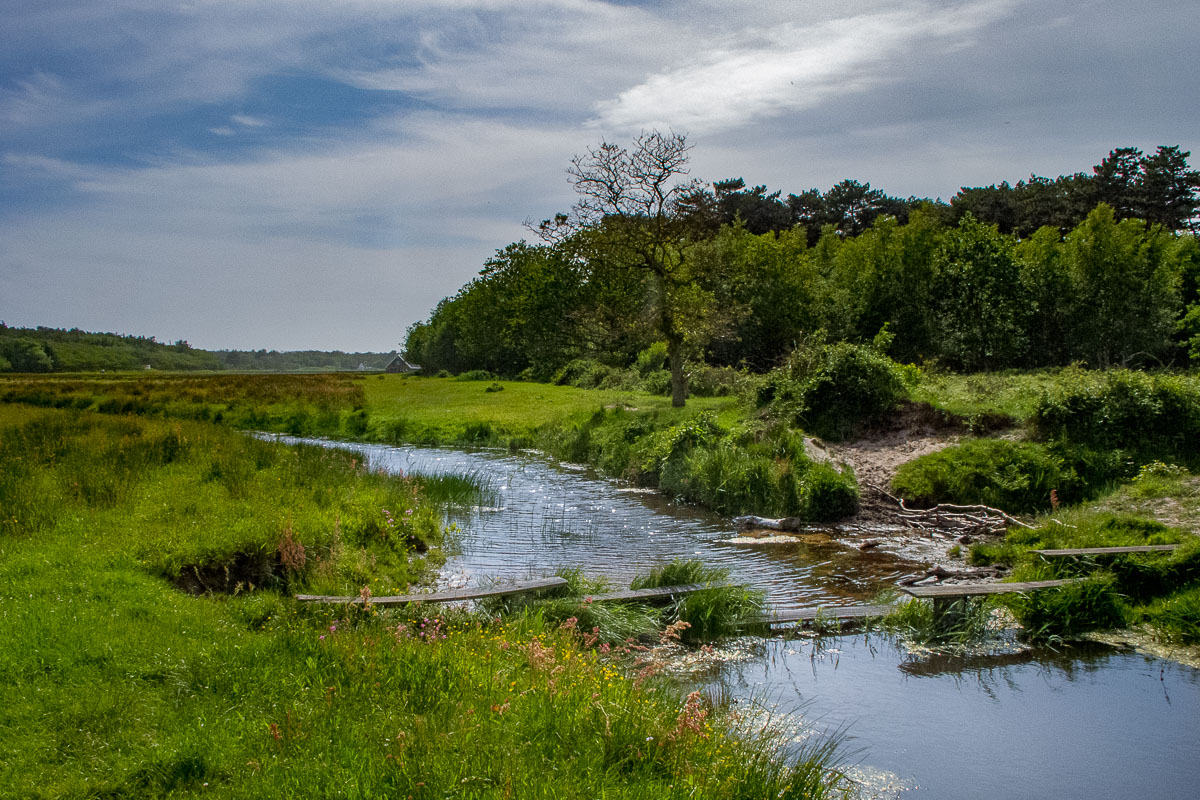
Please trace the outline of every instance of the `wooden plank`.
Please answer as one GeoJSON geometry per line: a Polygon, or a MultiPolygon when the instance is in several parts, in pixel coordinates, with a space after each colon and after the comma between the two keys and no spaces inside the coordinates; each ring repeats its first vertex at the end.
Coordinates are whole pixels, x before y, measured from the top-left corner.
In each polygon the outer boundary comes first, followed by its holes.
{"type": "MultiPolygon", "coordinates": [[[[554,577],[483,589],[465,589],[434,593],[371,597],[369,603],[376,606],[393,606],[417,603],[435,603],[477,599],[526,593],[541,590],[565,587],[568,580],[558,576],[554,577]]],[[[364,601],[360,596],[338,596],[304,595],[295,595],[297,601],[347,605],[360,604],[364,601]]]]}
{"type": "Polygon", "coordinates": [[[1060,549],[1033,550],[1033,552],[1046,557],[1055,557],[1085,555],[1161,552],[1173,551],[1179,548],[1181,544],[1164,544],[1160,545],[1151,545],[1060,549]]]}
{"type": "Polygon", "coordinates": [[[690,584],[634,590],[627,590],[603,594],[586,596],[583,602],[636,602],[654,600],[668,599],[702,590],[709,587],[701,584],[690,584]]]}
{"type": "Polygon", "coordinates": [[[898,586],[901,590],[915,597],[961,597],[1033,591],[1041,589],[1058,587],[1075,582],[1076,579],[1060,579],[1056,580],[1015,583],[995,583],[952,585],[898,586]]]}
{"type": "Polygon", "coordinates": [[[767,614],[751,623],[767,625],[821,621],[838,622],[883,617],[895,610],[893,606],[874,605],[870,606],[821,606],[792,609],[773,609],[767,614]]]}

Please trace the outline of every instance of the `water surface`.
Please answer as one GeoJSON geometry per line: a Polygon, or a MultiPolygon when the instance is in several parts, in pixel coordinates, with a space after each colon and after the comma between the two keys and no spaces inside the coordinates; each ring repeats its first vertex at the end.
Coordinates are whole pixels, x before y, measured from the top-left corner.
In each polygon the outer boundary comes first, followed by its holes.
{"type": "MultiPolygon", "coordinates": [[[[1102,644],[951,656],[914,653],[887,637],[859,635],[814,641],[791,639],[747,640],[735,645],[750,655],[691,680],[789,715],[796,739],[845,731],[865,796],[949,800],[959,798],[1155,798],[1189,800],[1200,795],[1200,670],[1102,644]]],[[[863,553],[826,540],[766,545],[736,544],[729,520],[597,477],[585,469],[558,466],[540,457],[440,449],[351,444],[372,466],[395,472],[469,473],[490,481],[497,490],[496,507],[458,516],[462,552],[448,561],[447,570],[465,583],[546,575],[559,566],[578,566],[621,587],[636,573],[674,558],[692,556],[728,567],[734,580],[766,589],[770,602],[781,605],[848,604],[863,602],[918,567],[883,554],[863,553]]]]}

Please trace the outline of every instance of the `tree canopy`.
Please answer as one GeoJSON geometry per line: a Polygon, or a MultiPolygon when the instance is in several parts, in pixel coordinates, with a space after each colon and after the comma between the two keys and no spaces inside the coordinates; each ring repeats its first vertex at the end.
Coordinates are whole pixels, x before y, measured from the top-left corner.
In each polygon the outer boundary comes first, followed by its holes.
{"type": "Polygon", "coordinates": [[[964,188],[948,202],[896,198],[855,179],[791,195],[734,177],[705,184],[688,175],[689,144],[681,135],[652,132],[625,146],[605,142],[572,160],[567,175],[581,198],[573,208],[534,227],[541,244],[515,243],[499,250],[477,278],[409,331],[406,355],[428,368],[553,378],[580,360],[626,368],[657,342],[666,348],[675,402],[686,396],[689,375],[706,366],[768,370],[782,362],[795,345],[820,330],[832,342],[888,342],[891,356],[909,362],[934,361],[969,370],[1059,365],[1079,361],[1096,366],[1178,363],[1200,355],[1200,252],[1195,232],[1200,178],[1180,148],[1163,146],[1147,156],[1135,148],[1115,148],[1089,172],[964,188]]]}

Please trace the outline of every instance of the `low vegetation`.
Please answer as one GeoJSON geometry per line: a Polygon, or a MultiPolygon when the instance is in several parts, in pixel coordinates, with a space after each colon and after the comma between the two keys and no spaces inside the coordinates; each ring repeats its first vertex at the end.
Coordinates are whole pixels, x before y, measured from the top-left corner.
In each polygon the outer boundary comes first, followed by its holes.
{"type": "MultiPolygon", "coordinates": [[[[419,576],[441,538],[438,494],[460,494],[461,486],[441,489],[438,481],[370,473],[352,454],[327,448],[289,446],[247,437],[211,424],[9,405],[0,407],[0,592],[0,782],[13,797],[333,796],[349,785],[364,796],[679,797],[828,797],[838,781],[829,747],[813,745],[797,759],[780,758],[781,740],[696,694],[686,696],[648,676],[626,677],[617,652],[603,653],[578,618],[558,620],[536,610],[500,621],[423,610],[406,614],[298,608],[284,593],[298,589],[357,594],[399,592],[419,576]]],[[[699,609],[696,625],[717,615],[699,609]]]]}

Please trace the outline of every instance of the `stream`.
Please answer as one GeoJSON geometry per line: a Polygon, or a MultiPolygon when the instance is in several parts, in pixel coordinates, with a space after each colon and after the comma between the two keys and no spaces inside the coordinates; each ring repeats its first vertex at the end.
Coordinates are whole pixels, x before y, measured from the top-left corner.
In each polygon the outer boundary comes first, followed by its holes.
{"type": "MultiPolygon", "coordinates": [[[[786,722],[797,749],[810,737],[842,735],[850,773],[867,798],[1152,798],[1190,800],[1200,796],[1200,670],[1125,648],[1089,643],[1034,648],[998,647],[992,652],[950,657],[911,651],[893,637],[873,633],[814,639],[787,637],[737,640],[717,648],[721,656],[684,680],[720,692],[748,708],[764,707],[786,722]]],[[[560,465],[539,457],[484,451],[321,442],[361,452],[372,467],[397,472],[472,474],[493,485],[497,505],[452,517],[460,529],[459,553],[447,560],[442,579],[453,587],[549,575],[559,566],[581,566],[589,576],[604,576],[618,589],[648,567],[680,557],[694,557],[729,568],[732,580],[766,590],[769,603],[785,607],[862,603],[920,566],[888,555],[843,547],[822,534],[774,544],[740,538],[727,519],[595,475],[586,468],[560,465]]]]}

